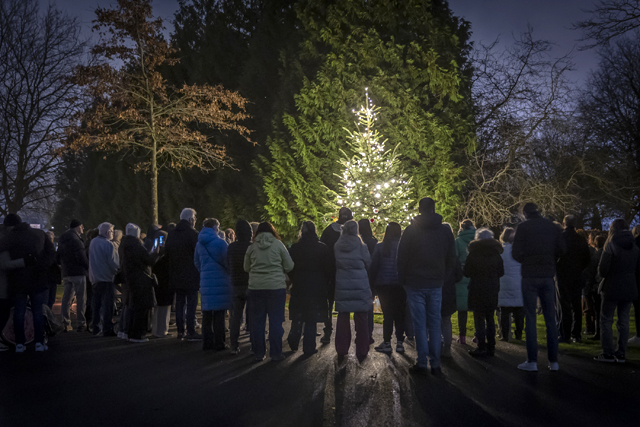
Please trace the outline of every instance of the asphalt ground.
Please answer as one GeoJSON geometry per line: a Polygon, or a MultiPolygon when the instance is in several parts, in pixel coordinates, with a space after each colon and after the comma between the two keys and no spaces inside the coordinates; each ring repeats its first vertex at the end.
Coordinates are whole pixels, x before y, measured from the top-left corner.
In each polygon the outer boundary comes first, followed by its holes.
{"type": "MultiPolygon", "coordinates": [[[[24,354],[0,352],[0,427],[27,426],[414,426],[637,426],[640,400],[640,363],[602,364],[585,357],[560,355],[560,372],[548,371],[545,349],[541,349],[538,374],[520,371],[515,367],[527,358],[524,345],[499,342],[495,357],[478,360],[466,354],[472,346],[453,343],[452,359],[443,359],[443,376],[409,374],[409,368],[416,359],[415,348],[407,345],[405,354],[393,353],[390,357],[372,350],[361,365],[354,356],[355,345],[347,358],[338,363],[333,341],[327,345],[318,344],[319,352],[311,357],[291,351],[284,341],[285,361],[252,363],[247,334],[241,336],[241,353],[202,351],[202,342],[177,341],[173,327],[174,338],[154,339],[145,344],[132,344],[116,338],[95,337],[88,333],[68,332],[52,338],[47,353],[35,353],[31,345],[24,354]]],[[[374,334],[377,343],[381,342],[382,326],[376,324],[374,334]]],[[[289,327],[288,320],[285,324],[285,338],[289,327]]]]}

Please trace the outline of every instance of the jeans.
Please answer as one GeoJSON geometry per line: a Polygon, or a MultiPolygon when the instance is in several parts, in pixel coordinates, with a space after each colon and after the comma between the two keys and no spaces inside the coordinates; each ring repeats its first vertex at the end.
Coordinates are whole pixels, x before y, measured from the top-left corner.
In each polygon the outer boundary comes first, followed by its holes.
{"type": "Polygon", "coordinates": [[[376,288],[376,292],[379,298],[383,314],[383,340],[390,343],[395,323],[396,338],[398,342],[404,342],[405,324],[405,319],[406,293],[403,287],[399,286],[380,286],[376,288]]]}
{"type": "MultiPolygon", "coordinates": [[[[368,316],[368,312],[354,312],[354,319],[356,334],[355,345],[356,343],[356,355],[359,360],[363,360],[368,355],[369,347],[368,316]]],[[[347,355],[349,350],[352,336],[351,331],[350,312],[339,312],[336,325],[335,348],[339,356],[347,355]]]]}
{"type": "Polygon", "coordinates": [[[311,354],[315,352],[316,348],[316,342],[317,324],[313,322],[292,321],[290,331],[287,340],[291,349],[295,351],[297,350],[304,330],[303,345],[303,350],[304,354],[311,354]]]}
{"type": "Polygon", "coordinates": [[[582,292],[580,283],[567,283],[563,281],[558,282],[559,297],[562,315],[561,314],[560,335],[564,341],[568,341],[572,338],[580,339],[582,327],[582,311],[581,296],[582,292]]]}
{"type": "Polygon", "coordinates": [[[15,299],[14,318],[14,324],[15,340],[16,344],[25,344],[25,332],[24,328],[25,316],[27,305],[27,299],[30,299],[33,318],[34,330],[34,341],[37,343],[44,343],[44,318],[42,308],[47,301],[48,297],[48,289],[37,293],[30,293],[17,295],[15,299]]]}
{"type": "Polygon", "coordinates": [[[406,287],[407,299],[412,314],[416,345],[418,356],[417,365],[422,368],[427,368],[429,360],[432,368],[440,368],[441,337],[441,315],[442,288],[424,289],[406,287]]]}
{"type": "Polygon", "coordinates": [[[265,331],[267,315],[269,319],[269,335],[270,357],[277,359],[282,356],[282,342],[284,331],[282,325],[285,318],[286,289],[268,290],[255,290],[249,289],[248,294],[250,302],[251,316],[250,314],[251,339],[253,351],[256,358],[261,358],[265,356],[266,352],[265,331]]]}
{"type": "Polygon", "coordinates": [[[196,311],[198,300],[198,290],[182,290],[178,289],[176,292],[176,322],[178,334],[184,334],[185,330],[185,304],[186,306],[186,325],[187,335],[195,335],[195,329],[196,311]]]}
{"type": "Polygon", "coordinates": [[[102,313],[102,330],[103,334],[111,333],[113,330],[113,317],[115,293],[115,285],[111,282],[97,282],[93,285],[92,306],[92,310],[94,314],[93,329],[93,334],[95,335],[99,333],[98,326],[100,322],[100,316],[102,313]]]}
{"type": "Polygon", "coordinates": [[[536,316],[537,300],[539,297],[546,326],[548,357],[549,362],[558,362],[558,334],[555,315],[556,311],[555,303],[556,299],[555,288],[555,282],[553,278],[528,278],[522,277],[522,283],[523,301],[526,321],[525,328],[527,353],[529,362],[537,362],[537,337],[536,316]]]}
{"type": "Polygon", "coordinates": [[[207,310],[202,312],[202,323],[203,345],[203,350],[209,350],[213,349],[217,350],[221,350],[225,348],[225,314],[226,310],[207,310]]]}
{"type": "Polygon", "coordinates": [[[515,322],[516,327],[515,332],[515,337],[518,341],[522,338],[522,334],[524,326],[524,311],[522,307],[506,307],[502,306],[504,307],[500,307],[500,322],[502,333],[503,339],[507,340],[510,338],[511,326],[511,314],[515,322]]]}
{"type": "Polygon", "coordinates": [[[632,305],[632,301],[611,301],[602,299],[600,323],[601,329],[601,345],[604,354],[609,355],[624,356],[626,352],[629,336],[629,331],[630,309],[632,305]],[[617,349],[614,354],[613,335],[612,328],[614,317],[614,313],[617,309],[618,316],[617,327],[619,337],[617,349]]]}
{"type": "MultiPolygon", "coordinates": [[[[233,302],[232,300],[233,307],[231,317],[229,322],[230,336],[231,349],[237,349],[239,345],[238,341],[240,333],[240,329],[242,322],[242,318],[244,313],[245,305],[247,305],[247,295],[248,289],[244,286],[234,286],[233,291],[233,302]]],[[[247,319],[247,324],[249,324],[249,319],[247,319]]]]}
{"type": "Polygon", "coordinates": [[[495,339],[496,333],[495,316],[494,318],[495,310],[474,310],[474,324],[475,326],[478,349],[486,349],[492,352],[495,348],[496,341],[495,339]]]}
{"type": "Polygon", "coordinates": [[[459,332],[459,336],[466,336],[467,328],[468,315],[468,311],[458,311],[458,320],[459,332]]]}
{"type": "Polygon", "coordinates": [[[62,321],[63,325],[70,325],[70,309],[73,298],[76,297],[76,302],[77,320],[78,326],[85,326],[86,324],[85,312],[86,308],[86,293],[87,289],[85,276],[68,276],[63,278],[64,291],[61,304],[62,321]]]}

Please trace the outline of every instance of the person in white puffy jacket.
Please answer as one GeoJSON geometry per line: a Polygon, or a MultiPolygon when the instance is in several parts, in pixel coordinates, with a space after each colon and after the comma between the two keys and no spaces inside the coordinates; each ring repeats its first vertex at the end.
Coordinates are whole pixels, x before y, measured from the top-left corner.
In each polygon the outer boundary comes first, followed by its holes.
{"type": "Polygon", "coordinates": [[[500,340],[508,342],[511,334],[511,315],[513,315],[516,327],[514,336],[516,340],[521,340],[524,326],[524,318],[522,288],[521,264],[512,258],[512,245],[516,231],[510,227],[506,227],[499,238],[504,250],[501,255],[503,260],[504,270],[504,275],[500,279],[500,289],[498,299],[498,304],[500,308],[500,323],[503,337],[500,340]]]}

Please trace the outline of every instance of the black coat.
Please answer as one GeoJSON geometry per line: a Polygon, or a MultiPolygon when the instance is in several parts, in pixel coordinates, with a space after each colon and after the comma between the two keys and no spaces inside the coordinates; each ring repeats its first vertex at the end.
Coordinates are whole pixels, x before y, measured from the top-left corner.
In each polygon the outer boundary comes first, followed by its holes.
{"type": "Polygon", "coordinates": [[[435,213],[418,215],[404,232],[399,244],[397,262],[400,285],[418,288],[438,288],[442,287],[447,276],[455,266],[456,255],[454,238],[449,226],[442,224],[442,216],[435,213]]]}
{"type": "Polygon", "coordinates": [[[122,241],[124,258],[122,262],[122,267],[125,281],[130,293],[130,298],[129,305],[135,310],[143,310],[152,308],[155,304],[155,281],[151,278],[152,271],[151,267],[154,265],[157,258],[155,254],[150,254],[145,248],[142,241],[134,236],[125,236],[122,241]]]}
{"type": "Polygon", "coordinates": [[[566,252],[558,259],[557,266],[557,271],[558,285],[561,287],[566,287],[573,291],[580,291],[584,286],[584,270],[589,266],[591,259],[591,255],[588,244],[584,238],[577,233],[573,227],[568,227],[563,230],[562,235],[566,248],[566,252]]]}
{"type": "Polygon", "coordinates": [[[386,243],[392,246],[389,249],[389,253],[384,253],[384,242],[378,243],[372,255],[371,266],[369,270],[369,279],[372,287],[379,286],[399,286],[399,281],[396,262],[398,249],[399,239],[388,242],[386,243]]]}
{"type": "Polygon", "coordinates": [[[158,306],[167,306],[172,305],[175,293],[175,291],[171,286],[170,265],[166,256],[162,256],[157,261],[153,267],[153,273],[157,276],[158,285],[156,288],[156,298],[158,306]]]}
{"type": "Polygon", "coordinates": [[[604,249],[602,248],[598,249],[590,248],[591,256],[590,264],[584,271],[583,275],[585,278],[585,285],[584,290],[586,295],[597,293],[600,282],[602,279],[598,274],[598,268],[602,254],[604,249]]]}
{"type": "Polygon", "coordinates": [[[448,317],[454,314],[457,310],[457,306],[456,283],[461,281],[463,278],[463,273],[462,266],[459,259],[456,258],[455,268],[451,271],[445,280],[442,292],[441,317],[448,317]]]}
{"type": "Polygon", "coordinates": [[[378,241],[375,237],[371,236],[363,236],[362,239],[369,251],[371,257],[373,254],[375,250],[378,243],[378,241]]]}
{"type": "Polygon", "coordinates": [[[514,259],[522,264],[521,274],[523,278],[553,278],[556,274],[556,262],[566,251],[566,246],[562,234],[562,230],[552,222],[538,215],[536,215],[517,226],[516,232],[512,249],[512,255],[514,259]]]}
{"type": "Polygon", "coordinates": [[[53,244],[42,230],[33,229],[25,222],[13,228],[0,242],[0,252],[9,251],[12,260],[25,258],[26,267],[7,271],[7,279],[10,295],[18,295],[41,292],[49,288],[48,277],[49,269],[55,261],[55,248],[53,244]]]}
{"type": "Polygon", "coordinates": [[[252,230],[250,224],[244,220],[239,220],[236,224],[236,240],[229,245],[227,251],[227,268],[229,272],[232,286],[248,287],[249,274],[244,269],[244,258],[248,248],[251,244],[252,236],[252,230]]]}
{"type": "Polygon", "coordinates": [[[180,290],[199,290],[200,286],[200,275],[194,263],[195,248],[198,241],[198,232],[192,228],[187,220],[181,220],[177,225],[175,229],[169,232],[165,246],[165,255],[168,259],[171,273],[171,282],[173,289],[180,290]]]}
{"type": "Polygon", "coordinates": [[[80,276],[88,276],[89,263],[84,241],[74,230],[70,229],[61,235],[58,241],[58,249],[56,255],[56,262],[61,265],[63,277],[80,276]]]}
{"type": "Polygon", "coordinates": [[[640,277],[640,250],[636,244],[632,235],[629,231],[620,231],[612,236],[605,245],[598,268],[598,274],[604,279],[604,283],[602,293],[602,298],[611,301],[635,301],[638,297],[637,279],[640,277]]]}
{"type": "Polygon", "coordinates": [[[500,289],[500,279],[504,274],[504,270],[503,261],[501,255],[503,251],[502,245],[496,239],[485,239],[481,240],[475,240],[470,243],[468,247],[468,256],[465,263],[463,271],[464,275],[470,278],[469,286],[468,303],[469,310],[474,311],[489,311],[497,309],[498,303],[498,296],[500,289]]]}
{"type": "Polygon", "coordinates": [[[293,244],[289,250],[290,255],[294,263],[294,268],[288,273],[292,284],[289,306],[289,316],[291,321],[320,322],[325,322],[328,314],[328,299],[330,286],[335,276],[335,263],[327,246],[319,241],[317,237],[306,237],[293,244]]]}

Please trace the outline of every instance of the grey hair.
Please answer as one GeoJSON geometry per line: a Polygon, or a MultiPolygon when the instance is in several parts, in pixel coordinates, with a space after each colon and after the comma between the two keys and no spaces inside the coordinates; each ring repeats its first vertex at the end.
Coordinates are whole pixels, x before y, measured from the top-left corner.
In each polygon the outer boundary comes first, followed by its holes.
{"type": "Polygon", "coordinates": [[[194,209],[190,208],[184,208],[181,212],[180,216],[180,220],[188,220],[196,217],[196,212],[194,209]]]}
{"type": "Polygon", "coordinates": [[[476,231],[475,235],[475,239],[478,240],[490,239],[494,238],[494,234],[490,229],[486,228],[481,228],[476,231]]]}
{"type": "Polygon", "coordinates": [[[203,222],[203,227],[210,228],[219,228],[220,224],[220,223],[217,219],[213,218],[206,218],[203,222]]]}
{"type": "Polygon", "coordinates": [[[137,238],[140,238],[140,234],[141,230],[140,227],[132,223],[130,223],[126,225],[125,231],[127,236],[133,236],[137,238]]]}
{"type": "Polygon", "coordinates": [[[105,237],[110,230],[114,228],[114,225],[110,223],[106,222],[102,222],[98,227],[99,235],[105,237]]]}
{"type": "Polygon", "coordinates": [[[511,227],[506,227],[503,231],[500,237],[501,244],[502,243],[513,243],[514,241],[515,233],[515,229],[511,227]]]}

